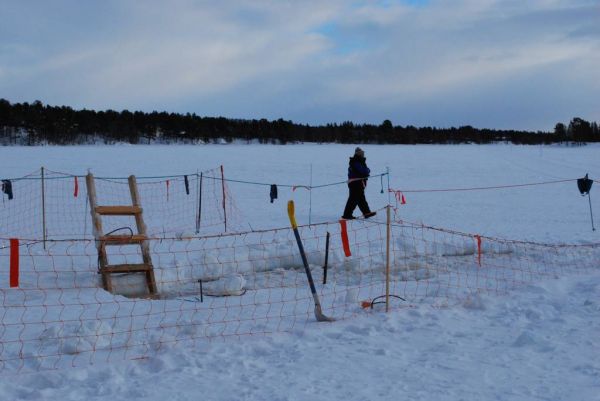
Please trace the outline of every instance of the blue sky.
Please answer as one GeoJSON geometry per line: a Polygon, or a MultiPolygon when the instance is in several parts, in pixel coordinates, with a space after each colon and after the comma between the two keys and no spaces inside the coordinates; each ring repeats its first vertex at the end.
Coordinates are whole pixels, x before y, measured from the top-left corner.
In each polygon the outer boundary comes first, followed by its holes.
{"type": "Polygon", "coordinates": [[[159,110],[236,118],[279,118],[312,124],[349,121],[378,124],[387,118],[397,125],[436,126],[441,127],[471,125],[479,127],[551,130],[556,122],[567,122],[574,116],[600,121],[600,0],[522,0],[288,1],[116,1],[0,1],[0,97],[16,102],[40,100],[46,104],[96,109],[159,110]]]}

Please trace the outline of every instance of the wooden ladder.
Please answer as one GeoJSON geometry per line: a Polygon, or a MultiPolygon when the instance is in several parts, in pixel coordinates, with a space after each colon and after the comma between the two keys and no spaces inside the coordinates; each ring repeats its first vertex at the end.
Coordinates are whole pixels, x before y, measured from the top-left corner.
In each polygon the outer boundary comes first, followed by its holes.
{"type": "Polygon", "coordinates": [[[125,274],[130,273],[144,273],[150,298],[158,294],[146,231],[146,226],[143,219],[142,210],[135,176],[131,175],[128,179],[132,202],[131,206],[98,206],[97,200],[94,176],[90,173],[86,177],[87,189],[95,237],[97,242],[99,266],[99,272],[102,276],[103,288],[112,293],[113,289],[111,275],[115,273],[125,274]],[[109,264],[107,255],[106,246],[140,245],[143,263],[135,264],[109,264]],[[120,235],[104,234],[101,216],[134,216],[138,232],[131,235],[120,235]]]}

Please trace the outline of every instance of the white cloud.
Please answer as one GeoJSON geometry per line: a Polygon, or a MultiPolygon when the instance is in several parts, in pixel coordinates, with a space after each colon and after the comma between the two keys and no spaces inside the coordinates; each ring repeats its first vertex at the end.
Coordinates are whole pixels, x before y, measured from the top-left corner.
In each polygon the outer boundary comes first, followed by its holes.
{"type": "MultiPolygon", "coordinates": [[[[534,2],[487,0],[429,1],[426,6],[413,7],[400,2],[383,6],[375,2],[316,1],[290,2],[266,1],[250,2],[181,2],[108,3],[96,25],[107,28],[101,33],[86,29],[86,20],[79,27],[80,38],[68,31],[55,37],[22,36],[30,24],[51,33],[55,25],[43,29],[43,16],[15,22],[13,30],[0,41],[0,89],[11,101],[41,99],[46,102],[98,108],[168,109],[185,112],[208,112],[235,117],[295,118],[304,122],[320,122],[342,118],[378,122],[388,117],[399,124],[406,114],[389,115],[395,109],[406,108],[410,98],[415,115],[428,112],[414,108],[420,101],[426,108],[451,96],[459,113],[472,118],[467,101],[461,110],[461,96],[489,87],[501,85],[508,89],[523,77],[543,70],[552,82],[538,82],[526,100],[535,115],[535,103],[548,93],[553,81],[572,91],[565,96],[581,100],[566,112],[596,113],[587,118],[600,118],[590,105],[592,89],[600,83],[598,61],[600,32],[594,28],[593,10],[598,11],[597,1],[542,0],[534,2]]],[[[503,100],[492,94],[481,100],[492,108],[503,100]]],[[[547,128],[556,122],[547,122],[539,109],[538,128],[547,128]]],[[[515,128],[530,126],[532,119],[512,122],[515,128]]],[[[493,116],[487,115],[488,127],[497,123],[493,116]]],[[[513,89],[523,97],[520,86],[513,89]]],[[[444,122],[443,114],[433,119],[444,122]]],[[[86,10],[87,15],[94,15],[95,10],[86,10]]]]}

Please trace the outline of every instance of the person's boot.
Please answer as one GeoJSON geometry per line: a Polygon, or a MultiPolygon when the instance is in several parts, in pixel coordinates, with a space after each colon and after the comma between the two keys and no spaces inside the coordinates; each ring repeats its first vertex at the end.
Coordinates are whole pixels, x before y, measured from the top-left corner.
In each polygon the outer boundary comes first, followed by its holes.
{"type": "Polygon", "coordinates": [[[372,217],[376,215],[376,212],[369,212],[365,214],[364,217],[366,219],[372,217]]]}
{"type": "Polygon", "coordinates": [[[345,220],[352,220],[356,218],[353,216],[342,216],[341,218],[345,220]]]}

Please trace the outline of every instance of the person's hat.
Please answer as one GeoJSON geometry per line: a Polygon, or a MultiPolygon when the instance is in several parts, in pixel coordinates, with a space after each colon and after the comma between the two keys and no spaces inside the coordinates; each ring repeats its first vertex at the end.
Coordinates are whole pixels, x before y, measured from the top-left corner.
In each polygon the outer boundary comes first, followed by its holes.
{"type": "Polygon", "coordinates": [[[360,147],[356,147],[355,151],[355,155],[357,156],[364,157],[364,152],[360,147]]]}

